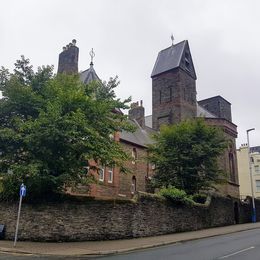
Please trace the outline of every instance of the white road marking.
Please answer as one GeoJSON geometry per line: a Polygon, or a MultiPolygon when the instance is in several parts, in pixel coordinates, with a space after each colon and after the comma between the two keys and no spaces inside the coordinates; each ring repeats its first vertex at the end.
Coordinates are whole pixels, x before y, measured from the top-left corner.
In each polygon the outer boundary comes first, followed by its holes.
{"type": "Polygon", "coordinates": [[[217,259],[222,259],[227,258],[231,256],[233,256],[240,253],[250,250],[256,248],[253,246],[248,248],[232,253],[233,254],[231,254],[220,257],[217,259]]]}

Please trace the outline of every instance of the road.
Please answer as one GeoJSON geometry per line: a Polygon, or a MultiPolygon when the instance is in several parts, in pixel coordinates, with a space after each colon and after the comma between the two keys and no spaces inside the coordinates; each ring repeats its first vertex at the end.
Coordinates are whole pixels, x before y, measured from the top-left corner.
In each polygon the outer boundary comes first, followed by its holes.
{"type": "Polygon", "coordinates": [[[91,258],[85,257],[74,257],[54,256],[40,256],[26,255],[12,254],[0,253],[0,259],[3,260],[75,260],[92,259],[96,259],[92,257],[91,258]]]}
{"type": "Polygon", "coordinates": [[[36,259],[40,260],[55,259],[85,259],[114,260],[153,260],[164,260],[168,259],[173,260],[219,260],[223,259],[232,260],[260,260],[260,229],[255,229],[246,231],[234,233],[227,235],[218,236],[210,238],[196,240],[150,249],[139,251],[121,255],[116,255],[101,257],[81,257],[77,258],[73,257],[68,257],[32,256],[30,255],[24,256],[8,254],[0,254],[0,259],[10,260],[14,259],[15,260],[36,259]]]}
{"type": "Polygon", "coordinates": [[[209,238],[192,241],[170,245],[158,248],[135,252],[129,254],[105,257],[102,259],[107,260],[124,260],[128,259],[141,260],[164,260],[168,259],[173,260],[219,260],[223,259],[230,260],[248,260],[246,259],[255,260],[260,260],[260,228],[255,230],[245,231],[222,236],[220,236],[209,238]]]}

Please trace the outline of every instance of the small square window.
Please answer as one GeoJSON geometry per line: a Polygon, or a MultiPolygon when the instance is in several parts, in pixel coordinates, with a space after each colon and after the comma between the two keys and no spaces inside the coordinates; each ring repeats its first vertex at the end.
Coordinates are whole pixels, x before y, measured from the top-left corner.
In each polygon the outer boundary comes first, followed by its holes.
{"type": "Polygon", "coordinates": [[[108,183],[113,183],[113,168],[109,168],[108,171],[108,183]]]}
{"type": "Polygon", "coordinates": [[[256,180],[256,191],[259,192],[260,192],[260,180],[256,180]]]}

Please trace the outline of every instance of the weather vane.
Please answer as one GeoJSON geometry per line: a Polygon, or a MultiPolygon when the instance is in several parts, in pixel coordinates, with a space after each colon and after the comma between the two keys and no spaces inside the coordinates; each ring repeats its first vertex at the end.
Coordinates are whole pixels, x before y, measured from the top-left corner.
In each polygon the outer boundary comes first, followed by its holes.
{"type": "Polygon", "coordinates": [[[91,58],[91,65],[93,65],[93,59],[95,56],[95,52],[94,54],[93,47],[89,53],[91,58]]]}
{"type": "Polygon", "coordinates": [[[174,38],[173,34],[171,34],[172,46],[174,45],[174,38]]]}

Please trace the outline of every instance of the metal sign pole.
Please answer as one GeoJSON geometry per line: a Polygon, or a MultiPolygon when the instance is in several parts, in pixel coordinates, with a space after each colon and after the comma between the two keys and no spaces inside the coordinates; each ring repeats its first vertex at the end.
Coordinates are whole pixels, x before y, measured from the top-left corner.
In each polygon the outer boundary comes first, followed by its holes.
{"type": "Polygon", "coordinates": [[[19,204],[18,214],[16,226],[15,238],[14,243],[14,248],[16,245],[18,233],[19,223],[21,209],[22,199],[22,197],[24,196],[20,195],[20,199],[19,204]]]}
{"type": "Polygon", "coordinates": [[[22,202],[22,198],[25,197],[26,193],[26,186],[22,183],[20,187],[20,196],[19,205],[18,214],[16,226],[15,236],[14,243],[14,248],[16,245],[18,234],[19,224],[21,209],[22,202]]]}

